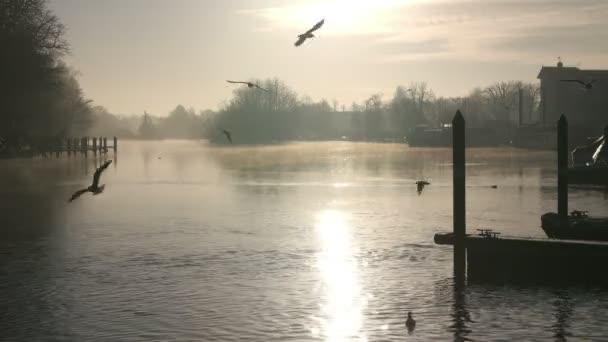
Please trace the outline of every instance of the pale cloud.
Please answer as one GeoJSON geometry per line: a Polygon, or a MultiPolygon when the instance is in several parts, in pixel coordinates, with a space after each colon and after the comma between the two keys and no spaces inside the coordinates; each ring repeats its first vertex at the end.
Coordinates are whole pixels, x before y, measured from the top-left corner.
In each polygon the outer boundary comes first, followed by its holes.
{"type": "Polygon", "coordinates": [[[608,1],[602,0],[538,0],[534,1],[520,0],[431,0],[427,1],[330,1],[280,6],[251,10],[244,13],[263,18],[269,27],[284,29],[306,28],[311,25],[312,20],[324,15],[327,22],[322,32],[323,36],[361,36],[360,42],[368,47],[374,61],[394,62],[434,59],[451,59],[475,61],[499,61],[524,60],[535,63],[562,55],[584,56],[594,61],[608,51],[608,24],[605,19],[608,15],[608,1]]]}

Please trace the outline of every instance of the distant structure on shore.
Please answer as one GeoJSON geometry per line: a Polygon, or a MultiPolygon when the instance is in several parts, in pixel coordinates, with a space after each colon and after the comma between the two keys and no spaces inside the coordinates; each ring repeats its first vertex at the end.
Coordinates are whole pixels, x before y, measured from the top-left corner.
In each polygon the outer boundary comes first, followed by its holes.
{"type": "Polygon", "coordinates": [[[577,67],[564,66],[561,60],[554,66],[542,66],[537,78],[540,79],[541,96],[540,103],[540,121],[543,127],[554,127],[561,114],[566,114],[569,120],[573,141],[579,140],[588,136],[601,135],[601,128],[608,124],[608,70],[584,70],[577,67]],[[593,87],[588,89],[576,82],[568,82],[563,80],[578,80],[584,83],[592,83],[593,87]]]}

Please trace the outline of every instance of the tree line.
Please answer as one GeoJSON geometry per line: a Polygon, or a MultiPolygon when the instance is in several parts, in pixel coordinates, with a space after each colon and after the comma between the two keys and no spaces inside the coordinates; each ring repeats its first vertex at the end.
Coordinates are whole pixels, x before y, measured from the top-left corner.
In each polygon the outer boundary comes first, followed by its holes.
{"type": "Polygon", "coordinates": [[[144,113],[142,117],[111,115],[104,107],[93,107],[94,129],[97,135],[107,134],[133,138],[150,139],[181,139],[202,138],[219,143],[228,143],[222,132],[224,129],[232,131],[235,143],[256,144],[300,140],[334,140],[339,139],[377,141],[401,141],[415,128],[420,126],[439,127],[450,122],[457,109],[464,111],[469,126],[484,128],[515,126],[521,124],[533,124],[538,122],[539,96],[539,85],[520,81],[498,82],[487,87],[473,89],[469,95],[461,97],[437,97],[432,89],[424,82],[414,82],[406,86],[397,86],[391,98],[385,100],[382,93],[373,94],[359,103],[355,102],[347,107],[334,100],[330,102],[325,99],[315,102],[308,97],[299,95],[279,79],[251,80],[269,91],[245,87],[235,89],[231,98],[217,111],[188,109],[179,104],[165,116],[144,113]],[[520,89],[523,113],[520,119],[520,89]]]}
{"type": "Polygon", "coordinates": [[[240,88],[235,90],[231,99],[205,123],[204,136],[212,141],[224,141],[221,129],[232,130],[234,142],[249,143],[263,143],[293,140],[327,140],[340,139],[382,141],[386,140],[401,141],[413,129],[419,126],[439,127],[450,122],[456,110],[460,109],[464,112],[471,127],[495,127],[515,126],[521,123],[530,124],[537,122],[540,97],[539,85],[517,81],[499,82],[483,88],[476,88],[466,97],[437,97],[432,89],[424,82],[414,82],[406,86],[397,86],[392,97],[385,101],[382,93],[373,94],[360,103],[353,103],[347,108],[334,101],[330,104],[325,98],[315,103],[307,97],[298,96],[294,91],[278,79],[270,79],[262,81],[252,80],[270,91],[264,92],[254,88],[240,88]],[[519,113],[520,93],[522,109],[521,118],[519,113]]]}
{"type": "Polygon", "coordinates": [[[65,64],[62,58],[69,53],[69,45],[65,38],[65,27],[55,15],[48,10],[46,0],[0,0],[0,45],[2,49],[0,56],[0,135],[6,143],[5,151],[14,151],[25,148],[35,149],[49,140],[62,138],[84,130],[91,125],[91,101],[85,98],[76,78],[76,73],[65,64]]]}

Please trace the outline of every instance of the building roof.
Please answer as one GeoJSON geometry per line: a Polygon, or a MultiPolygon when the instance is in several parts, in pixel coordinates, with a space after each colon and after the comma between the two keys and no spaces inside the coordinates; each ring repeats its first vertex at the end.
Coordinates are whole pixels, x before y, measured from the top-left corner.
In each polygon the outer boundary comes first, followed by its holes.
{"type": "Polygon", "coordinates": [[[580,72],[580,69],[576,67],[567,67],[547,66],[543,66],[540,71],[537,77],[539,79],[545,78],[546,77],[550,75],[554,75],[558,73],[562,73],[566,72],[569,73],[573,73],[580,72]]]}
{"type": "Polygon", "coordinates": [[[539,79],[550,77],[554,77],[558,75],[562,77],[567,76],[565,77],[584,76],[591,76],[591,75],[604,77],[608,77],[608,70],[602,70],[598,69],[592,70],[583,70],[576,67],[569,67],[547,66],[543,66],[540,71],[537,77],[539,79]]]}

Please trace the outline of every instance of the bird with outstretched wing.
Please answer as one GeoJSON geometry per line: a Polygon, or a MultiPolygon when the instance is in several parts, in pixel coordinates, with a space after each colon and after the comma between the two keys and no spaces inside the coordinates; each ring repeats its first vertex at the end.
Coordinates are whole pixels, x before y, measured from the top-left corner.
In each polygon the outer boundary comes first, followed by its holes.
{"type": "Polygon", "coordinates": [[[310,29],[304,33],[299,35],[298,36],[298,40],[293,44],[297,47],[303,44],[306,40],[306,39],[313,38],[315,37],[313,33],[315,31],[322,27],[324,23],[324,19],[323,19],[317,23],[310,29]]]}
{"type": "Polygon", "coordinates": [[[93,176],[93,180],[92,184],[88,187],[77,191],[73,194],[69,200],[70,203],[85,193],[90,191],[93,195],[97,195],[104,191],[105,187],[105,184],[100,186],[99,183],[102,172],[112,163],[112,160],[108,160],[103,163],[99,168],[97,168],[93,176]]]}
{"type": "Polygon", "coordinates": [[[263,90],[263,91],[268,92],[269,91],[256,84],[251,82],[239,81],[235,81],[227,80],[228,83],[237,84],[244,84],[248,86],[249,88],[253,88],[254,87],[263,90]]]}
{"type": "Polygon", "coordinates": [[[231,132],[229,130],[223,129],[222,132],[227,138],[232,145],[233,142],[231,135],[231,132]]]}
{"type": "Polygon", "coordinates": [[[565,80],[559,80],[562,82],[567,82],[580,84],[583,88],[587,90],[591,90],[593,88],[593,84],[598,80],[596,79],[592,79],[591,81],[587,82],[581,80],[575,79],[567,79],[565,80]]]}
{"type": "Polygon", "coordinates": [[[421,181],[416,181],[415,183],[417,186],[417,192],[419,196],[421,194],[423,190],[426,185],[430,185],[431,183],[427,181],[423,180],[419,180],[421,181]]]}

